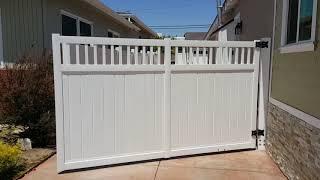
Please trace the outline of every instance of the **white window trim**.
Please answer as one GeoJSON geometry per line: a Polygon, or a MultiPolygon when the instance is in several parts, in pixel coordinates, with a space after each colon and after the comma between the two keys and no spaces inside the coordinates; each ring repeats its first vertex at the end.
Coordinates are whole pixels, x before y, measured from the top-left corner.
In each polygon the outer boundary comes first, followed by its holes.
{"type": "Polygon", "coordinates": [[[271,103],[276,106],[292,115],[315,127],[318,128],[320,128],[320,119],[319,119],[304,112],[286,104],[275,99],[271,97],[269,99],[270,103],[271,103]]]}
{"type": "Polygon", "coordinates": [[[110,32],[116,35],[120,38],[120,33],[117,32],[113,30],[109,29],[108,28],[108,32],[110,32]]]}
{"type": "Polygon", "coordinates": [[[3,68],[4,64],[4,57],[3,53],[4,53],[3,49],[3,45],[2,30],[2,26],[3,28],[2,24],[1,7],[0,9],[0,68],[3,68]]]}
{"type": "MultiPolygon", "coordinates": [[[[68,17],[76,19],[77,27],[77,36],[80,36],[80,21],[88,24],[91,25],[91,36],[93,36],[93,31],[94,33],[93,28],[94,30],[93,24],[94,23],[86,19],[81,17],[68,12],[64,10],[60,10],[60,14],[63,15],[68,16],[68,17]]],[[[62,26],[61,28],[61,35],[62,33],[62,26]]]]}
{"type": "MultiPolygon", "coordinates": [[[[314,51],[315,47],[314,45],[316,33],[316,26],[317,6],[317,0],[314,0],[313,6],[312,25],[311,34],[311,38],[310,40],[297,42],[298,43],[287,44],[287,32],[288,16],[289,4],[289,0],[283,0],[282,19],[281,39],[281,42],[280,53],[288,53],[301,52],[314,51]]],[[[299,31],[299,27],[297,30],[297,36],[298,38],[299,31]]],[[[299,26],[299,17],[298,20],[297,26],[299,26]]],[[[300,15],[300,9],[299,7],[298,12],[300,15]]],[[[302,1],[299,1],[299,5],[300,3],[302,1]]]]}

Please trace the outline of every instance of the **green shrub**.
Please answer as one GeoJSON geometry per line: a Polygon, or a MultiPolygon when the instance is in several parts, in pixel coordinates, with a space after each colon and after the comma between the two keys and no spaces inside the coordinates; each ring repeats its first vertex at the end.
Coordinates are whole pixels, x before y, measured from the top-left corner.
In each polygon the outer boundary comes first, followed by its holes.
{"type": "Polygon", "coordinates": [[[4,124],[18,126],[22,126],[26,129],[23,133],[19,134],[20,138],[30,138],[32,142],[32,147],[42,147],[55,144],[55,137],[54,90],[53,69],[52,56],[44,54],[38,57],[24,57],[12,66],[5,68],[0,77],[0,124],[4,124]]]}
{"type": "Polygon", "coordinates": [[[4,143],[0,141],[0,180],[8,180],[13,178],[18,173],[23,170],[24,166],[23,165],[23,160],[21,156],[22,153],[19,147],[17,146],[11,146],[4,143]]]}

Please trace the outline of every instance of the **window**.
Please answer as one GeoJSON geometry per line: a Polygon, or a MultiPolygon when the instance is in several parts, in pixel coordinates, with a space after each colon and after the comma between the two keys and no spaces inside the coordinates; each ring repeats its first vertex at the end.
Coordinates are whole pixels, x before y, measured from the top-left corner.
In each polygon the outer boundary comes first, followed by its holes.
{"type": "Polygon", "coordinates": [[[313,40],[314,42],[315,40],[316,14],[317,0],[284,0],[283,8],[282,31],[282,37],[281,44],[284,50],[290,52],[300,52],[305,51],[314,50],[313,40]],[[288,49],[289,45],[291,47],[288,49]]]}
{"type": "Polygon", "coordinates": [[[114,31],[109,29],[107,33],[107,37],[114,38],[120,38],[120,34],[114,31]]]}
{"type": "Polygon", "coordinates": [[[91,36],[91,32],[92,30],[91,29],[91,25],[84,22],[80,21],[80,36],[91,36]]]}
{"type": "Polygon", "coordinates": [[[62,35],[69,36],[77,36],[77,20],[73,18],[63,15],[62,16],[62,35]]]}
{"type": "Polygon", "coordinates": [[[62,35],[67,36],[92,36],[92,33],[93,27],[92,23],[82,18],[69,13],[64,11],[61,11],[62,23],[62,35]]]}

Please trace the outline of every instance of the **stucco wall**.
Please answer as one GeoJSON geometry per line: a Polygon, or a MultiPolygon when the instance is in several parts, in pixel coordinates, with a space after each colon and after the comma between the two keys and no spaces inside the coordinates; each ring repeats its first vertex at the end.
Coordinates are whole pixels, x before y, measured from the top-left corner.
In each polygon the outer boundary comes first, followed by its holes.
{"type": "MultiPolygon", "coordinates": [[[[287,54],[280,54],[279,48],[281,44],[282,10],[283,0],[278,0],[277,3],[276,13],[277,13],[276,19],[275,42],[274,53],[274,57],[272,65],[272,85],[271,94],[272,98],[276,99],[282,102],[300,110],[318,118],[320,118],[320,56],[319,43],[316,44],[316,48],[314,52],[291,53],[287,54]]],[[[318,8],[317,25],[316,34],[317,42],[320,35],[320,19],[319,15],[320,9],[320,3],[318,3],[318,8]]]]}
{"type": "Polygon", "coordinates": [[[245,41],[247,41],[258,40],[262,38],[267,37],[271,38],[273,33],[272,34],[273,28],[273,16],[274,0],[241,0],[239,7],[240,15],[242,22],[242,32],[240,36],[240,40],[245,41]]]}
{"type": "MultiPolygon", "coordinates": [[[[233,39],[243,41],[249,41],[258,40],[267,37],[272,38],[273,30],[273,16],[274,0],[241,0],[236,8],[232,10],[228,13],[224,15],[223,20],[223,24],[229,21],[233,18],[240,12],[240,18],[242,22],[242,31],[240,35],[235,36],[235,31],[234,26],[235,28],[236,23],[232,24],[232,23],[227,25],[228,31],[228,40],[233,39]]],[[[218,32],[211,34],[209,40],[215,40],[218,35],[218,32]]]]}

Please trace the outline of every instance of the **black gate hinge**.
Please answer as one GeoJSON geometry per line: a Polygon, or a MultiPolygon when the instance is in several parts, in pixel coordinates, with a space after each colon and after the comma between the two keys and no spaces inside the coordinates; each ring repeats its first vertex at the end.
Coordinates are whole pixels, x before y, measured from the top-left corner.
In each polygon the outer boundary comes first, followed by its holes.
{"type": "Polygon", "coordinates": [[[256,136],[256,137],[260,136],[264,136],[264,130],[256,129],[258,130],[253,130],[252,132],[252,136],[256,136]]]}
{"type": "Polygon", "coordinates": [[[256,47],[259,48],[268,48],[269,47],[268,42],[269,41],[260,41],[256,42],[256,47]]]}

